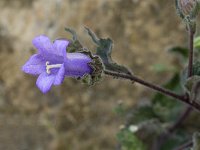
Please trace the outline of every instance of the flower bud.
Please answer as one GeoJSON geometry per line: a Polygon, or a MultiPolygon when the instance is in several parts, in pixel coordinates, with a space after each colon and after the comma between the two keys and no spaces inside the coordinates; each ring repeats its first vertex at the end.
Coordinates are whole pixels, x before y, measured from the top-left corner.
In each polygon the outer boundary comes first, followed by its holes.
{"type": "Polygon", "coordinates": [[[179,15],[182,19],[186,22],[187,26],[193,28],[195,31],[196,25],[196,18],[198,14],[200,6],[200,0],[176,0],[176,8],[179,15]]]}
{"type": "Polygon", "coordinates": [[[190,19],[196,18],[198,14],[199,9],[199,5],[200,1],[198,0],[176,0],[176,8],[178,12],[179,15],[184,19],[186,17],[190,17],[190,19]]]}
{"type": "Polygon", "coordinates": [[[192,12],[193,14],[193,12],[195,9],[197,5],[197,1],[195,0],[179,0],[179,6],[182,12],[185,16],[188,15],[190,15],[192,12]]]}

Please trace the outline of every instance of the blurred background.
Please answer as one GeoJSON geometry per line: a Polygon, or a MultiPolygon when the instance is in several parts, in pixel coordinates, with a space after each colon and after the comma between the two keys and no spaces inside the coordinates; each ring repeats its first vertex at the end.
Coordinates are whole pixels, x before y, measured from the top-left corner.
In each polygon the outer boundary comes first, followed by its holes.
{"type": "Polygon", "coordinates": [[[185,26],[177,16],[175,10],[173,1],[159,0],[1,0],[0,3],[0,149],[3,150],[102,150],[108,150],[115,149],[117,144],[116,135],[120,127],[125,121],[115,113],[115,109],[120,103],[127,107],[131,107],[138,102],[148,100],[151,95],[151,91],[137,84],[132,85],[129,81],[118,80],[105,76],[102,81],[92,87],[83,84],[73,79],[65,79],[64,84],[58,87],[53,87],[50,92],[45,95],[40,92],[35,85],[36,79],[35,77],[25,74],[21,71],[21,67],[28,59],[32,54],[36,52],[32,44],[32,39],[36,36],[42,34],[49,36],[52,40],[58,38],[70,38],[70,34],[64,31],[64,27],[69,27],[74,29],[78,34],[82,43],[90,49],[94,49],[95,45],[91,41],[83,27],[86,26],[93,30],[99,37],[109,37],[113,39],[114,43],[113,59],[119,63],[127,66],[136,74],[154,83],[161,84],[171,76],[170,71],[175,60],[166,50],[169,46],[181,45],[186,46],[186,37],[185,26]],[[163,66],[168,69],[161,71],[163,66]]]}

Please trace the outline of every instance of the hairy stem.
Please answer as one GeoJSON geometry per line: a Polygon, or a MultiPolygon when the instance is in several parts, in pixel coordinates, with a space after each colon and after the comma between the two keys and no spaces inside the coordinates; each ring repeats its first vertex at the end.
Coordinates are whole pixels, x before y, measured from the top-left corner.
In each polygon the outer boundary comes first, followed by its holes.
{"type": "MultiPolygon", "coordinates": [[[[166,133],[160,135],[158,139],[155,143],[154,145],[156,150],[160,149],[160,147],[164,142],[165,140],[169,138],[172,133],[178,129],[185,120],[190,114],[192,111],[194,107],[190,107],[192,106],[190,104],[182,113],[177,120],[172,126],[167,129],[166,133]]],[[[193,52],[194,36],[195,32],[191,27],[187,27],[189,28],[188,33],[188,38],[189,40],[188,45],[189,53],[188,70],[188,78],[192,76],[193,74],[193,52]]],[[[189,97],[186,93],[185,96],[189,98],[189,97]]],[[[180,150],[180,149],[181,148],[177,149],[180,150]]],[[[190,101],[189,103],[191,103],[190,101]]],[[[194,103],[196,103],[195,101],[194,103]]]]}
{"type": "MultiPolygon", "coordinates": [[[[189,54],[188,69],[188,78],[192,76],[193,74],[193,50],[194,36],[195,32],[191,27],[187,27],[189,28],[188,31],[188,35],[189,43],[188,41],[189,47],[188,45],[189,50],[189,54]]],[[[173,126],[168,129],[169,132],[172,132],[176,130],[176,128],[178,128],[181,124],[189,115],[192,111],[192,107],[188,106],[186,109],[179,118],[173,125],[173,126]]]]}
{"type": "Polygon", "coordinates": [[[115,77],[117,77],[121,78],[126,79],[137,82],[138,83],[156,91],[165,95],[168,96],[172,97],[182,102],[183,102],[196,109],[199,111],[200,111],[200,105],[194,101],[195,102],[190,102],[189,98],[188,97],[188,96],[183,95],[179,95],[169,90],[154,84],[148,82],[143,80],[143,79],[138,78],[137,76],[124,74],[125,73],[121,73],[105,70],[104,69],[104,74],[115,77]]]}
{"type": "Polygon", "coordinates": [[[189,34],[188,37],[189,35],[189,54],[188,69],[188,78],[192,76],[193,72],[193,50],[194,36],[195,32],[194,31],[190,26],[189,28],[189,32],[188,30],[189,34]]]}

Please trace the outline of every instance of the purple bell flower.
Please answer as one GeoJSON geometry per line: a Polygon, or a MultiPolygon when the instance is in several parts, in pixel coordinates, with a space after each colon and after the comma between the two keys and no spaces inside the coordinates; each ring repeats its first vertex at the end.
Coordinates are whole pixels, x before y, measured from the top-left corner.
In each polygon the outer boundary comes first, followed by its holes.
{"type": "Polygon", "coordinates": [[[91,58],[84,54],[80,53],[66,53],[66,50],[69,43],[69,41],[61,39],[57,40],[55,40],[52,44],[49,38],[43,35],[34,38],[32,42],[34,46],[38,49],[38,54],[34,54],[26,63],[22,68],[22,70],[26,73],[34,75],[39,75],[39,76],[36,83],[37,87],[44,93],[48,92],[50,89],[52,85],[60,85],[63,81],[65,76],[70,77],[83,77],[84,75],[92,73],[92,68],[88,65],[92,60],[91,58]]]}

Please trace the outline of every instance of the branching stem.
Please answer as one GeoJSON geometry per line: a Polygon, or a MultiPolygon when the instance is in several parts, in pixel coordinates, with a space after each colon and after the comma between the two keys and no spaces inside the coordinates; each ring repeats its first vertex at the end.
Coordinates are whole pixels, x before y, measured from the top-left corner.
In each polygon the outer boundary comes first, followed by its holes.
{"type": "Polygon", "coordinates": [[[129,75],[122,73],[114,72],[106,70],[104,70],[104,73],[107,75],[119,78],[127,79],[133,81],[134,81],[141,84],[142,85],[143,85],[160,93],[164,94],[164,95],[172,97],[182,102],[183,102],[199,111],[200,111],[200,105],[194,101],[192,102],[190,102],[189,97],[184,95],[179,95],[169,90],[154,84],[148,82],[143,80],[144,79],[141,79],[134,75],[129,75]]]}

